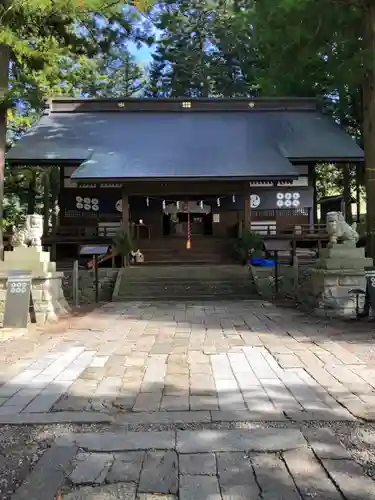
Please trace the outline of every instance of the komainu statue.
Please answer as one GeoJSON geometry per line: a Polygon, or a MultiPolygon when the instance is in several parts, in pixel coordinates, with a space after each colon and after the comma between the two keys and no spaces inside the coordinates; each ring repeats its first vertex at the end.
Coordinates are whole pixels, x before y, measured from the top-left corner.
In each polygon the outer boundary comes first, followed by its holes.
{"type": "Polygon", "coordinates": [[[328,244],[329,248],[338,243],[350,242],[354,245],[358,242],[359,236],[356,230],[356,222],[351,226],[346,222],[344,217],[341,212],[328,212],[326,216],[326,225],[329,238],[328,244]]]}
{"type": "Polygon", "coordinates": [[[40,249],[42,248],[43,224],[43,216],[36,214],[27,215],[26,219],[23,225],[19,228],[13,227],[13,234],[10,242],[13,247],[24,247],[31,246],[40,249]]]}

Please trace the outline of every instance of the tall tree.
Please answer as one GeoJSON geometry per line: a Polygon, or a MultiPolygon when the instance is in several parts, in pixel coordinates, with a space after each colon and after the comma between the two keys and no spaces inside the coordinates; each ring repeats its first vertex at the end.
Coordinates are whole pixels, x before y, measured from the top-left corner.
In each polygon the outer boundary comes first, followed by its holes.
{"type": "Polygon", "coordinates": [[[141,93],[145,84],[145,75],[143,70],[136,62],[134,56],[133,57],[125,47],[120,49],[112,49],[107,53],[92,57],[71,55],[67,57],[58,58],[53,66],[49,66],[42,71],[35,71],[32,75],[33,82],[42,98],[61,95],[75,97],[130,97],[141,93]]]}
{"type": "MultiPolygon", "coordinates": [[[[15,142],[27,129],[38,116],[44,107],[44,99],[55,95],[95,97],[114,97],[138,95],[143,90],[144,80],[144,72],[125,48],[118,50],[113,50],[108,54],[101,54],[92,58],[74,55],[57,58],[53,66],[47,66],[28,75],[27,86],[12,74],[11,83],[13,96],[22,104],[8,111],[8,125],[7,130],[8,146],[15,142]],[[30,95],[35,96],[30,103],[30,95]],[[32,85],[33,91],[29,92],[32,85]]],[[[36,206],[35,201],[36,197],[42,199],[47,213],[54,209],[55,200],[50,199],[56,178],[51,173],[48,168],[38,169],[8,169],[5,178],[4,202],[7,207],[4,220],[6,230],[16,223],[23,213],[33,213],[36,206]]],[[[45,221],[46,225],[51,218],[47,216],[45,221]]]]}
{"type": "MultiPolygon", "coordinates": [[[[124,13],[123,2],[116,0],[109,2],[105,0],[3,0],[0,6],[0,169],[0,218],[2,219],[4,168],[4,158],[6,143],[6,111],[10,104],[11,94],[8,89],[8,75],[10,65],[15,74],[21,75],[22,79],[27,79],[30,72],[53,65],[57,58],[77,54],[91,56],[108,52],[112,47],[121,46],[130,33],[131,25],[129,18],[124,13]],[[11,53],[6,47],[12,47],[11,53]]],[[[0,226],[0,259],[3,254],[2,226],[0,226]]],[[[141,8],[145,7],[145,0],[138,0],[141,8]]]]}
{"type": "Polygon", "coordinates": [[[261,55],[260,82],[262,90],[266,93],[297,95],[316,95],[330,99],[331,110],[342,126],[364,146],[366,179],[368,238],[368,251],[375,258],[375,142],[373,138],[375,125],[375,0],[263,0],[255,3],[253,22],[256,43],[261,55]]]}
{"type": "Polygon", "coordinates": [[[1,72],[1,68],[7,66],[9,59],[9,50],[7,46],[0,44],[0,260],[2,260],[3,252],[3,210],[4,188],[5,155],[6,147],[6,121],[7,117],[6,110],[6,96],[8,89],[8,70],[1,72]]]}
{"type": "Polygon", "coordinates": [[[371,257],[375,258],[375,143],[374,139],[375,125],[375,4],[374,0],[365,0],[361,2],[362,10],[362,21],[364,28],[363,42],[365,51],[365,73],[362,85],[363,109],[363,140],[365,155],[365,167],[366,183],[367,205],[367,219],[368,247],[371,257]]]}
{"type": "Polygon", "coordinates": [[[216,97],[223,96],[232,97],[242,95],[251,95],[255,93],[253,69],[255,54],[248,16],[249,12],[247,6],[250,2],[243,2],[243,8],[233,1],[217,3],[212,0],[165,0],[158,8],[154,16],[156,27],[161,34],[151,67],[148,94],[154,96],[216,97]]]}

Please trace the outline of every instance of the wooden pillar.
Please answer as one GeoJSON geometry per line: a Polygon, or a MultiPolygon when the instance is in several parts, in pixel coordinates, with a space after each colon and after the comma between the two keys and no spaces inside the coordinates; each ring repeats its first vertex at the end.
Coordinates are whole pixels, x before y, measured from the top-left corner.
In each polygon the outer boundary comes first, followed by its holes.
{"type": "MultiPolygon", "coordinates": [[[[129,204],[128,195],[126,190],[124,186],[122,189],[122,215],[121,228],[124,233],[127,234],[128,238],[131,239],[135,236],[134,235],[130,233],[129,220],[129,204]]],[[[122,262],[122,264],[125,268],[129,263],[129,256],[127,255],[123,255],[122,262]]]]}
{"type": "Polygon", "coordinates": [[[246,191],[245,194],[244,213],[244,231],[250,231],[251,227],[251,212],[250,199],[250,195],[249,191],[246,191]]]}
{"type": "Polygon", "coordinates": [[[49,232],[49,226],[50,204],[50,171],[48,166],[47,169],[42,172],[43,178],[43,233],[46,237],[49,232]]]}
{"type": "Polygon", "coordinates": [[[129,203],[127,191],[124,187],[122,190],[122,221],[121,225],[124,232],[129,233],[129,203]]]}
{"type": "MultiPolygon", "coordinates": [[[[308,169],[308,178],[309,184],[313,189],[313,224],[317,224],[318,222],[317,202],[318,202],[317,190],[316,181],[316,171],[317,165],[309,165],[308,169]]],[[[324,221],[320,221],[323,222],[324,224],[324,221]]]]}
{"type": "Polygon", "coordinates": [[[65,185],[62,183],[60,183],[61,177],[61,173],[63,176],[63,167],[60,171],[60,167],[52,167],[50,171],[50,177],[51,199],[51,233],[53,236],[53,243],[51,247],[51,260],[56,262],[57,254],[57,248],[56,241],[58,222],[58,215],[60,195],[60,187],[65,185]]]}

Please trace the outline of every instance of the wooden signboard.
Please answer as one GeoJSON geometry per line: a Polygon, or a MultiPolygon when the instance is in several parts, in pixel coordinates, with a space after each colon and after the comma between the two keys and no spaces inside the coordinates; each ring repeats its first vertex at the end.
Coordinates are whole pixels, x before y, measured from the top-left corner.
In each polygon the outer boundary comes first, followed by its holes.
{"type": "Polygon", "coordinates": [[[93,258],[90,262],[90,267],[94,269],[94,280],[93,284],[95,292],[95,302],[98,303],[99,301],[99,283],[98,266],[98,262],[100,258],[104,258],[108,252],[108,245],[98,245],[94,246],[80,246],[80,255],[92,255],[93,258]]]}
{"type": "Polygon", "coordinates": [[[279,239],[281,240],[275,239],[265,239],[264,244],[264,246],[267,252],[271,252],[290,251],[291,249],[291,241],[289,240],[279,239]]]}
{"type": "Polygon", "coordinates": [[[9,271],[9,274],[7,282],[7,288],[3,326],[5,328],[27,328],[28,323],[31,299],[31,271],[9,271]]]}

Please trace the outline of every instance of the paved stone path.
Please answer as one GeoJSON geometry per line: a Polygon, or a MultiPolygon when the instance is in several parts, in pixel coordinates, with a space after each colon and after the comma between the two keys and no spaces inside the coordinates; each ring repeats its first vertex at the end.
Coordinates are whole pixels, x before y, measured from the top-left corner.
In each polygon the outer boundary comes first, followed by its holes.
{"type": "MultiPolygon", "coordinates": [[[[216,421],[229,420],[349,420],[357,417],[367,419],[375,418],[375,370],[362,334],[358,334],[358,342],[353,343],[353,334],[323,327],[313,320],[309,322],[300,314],[274,307],[267,303],[249,302],[178,305],[136,303],[107,305],[100,310],[89,314],[63,335],[53,337],[37,348],[37,352],[28,352],[1,374],[3,384],[0,388],[0,423],[48,421],[104,421],[115,415],[130,422],[140,419],[158,422],[176,418],[186,419],[193,418],[186,412],[200,412],[200,418],[216,421]],[[174,418],[167,412],[177,412],[174,418]]],[[[6,364],[7,352],[2,353],[6,364]]]]}
{"type": "Polygon", "coordinates": [[[195,304],[131,303],[108,304],[82,318],[63,334],[41,336],[39,342],[27,337],[4,343],[1,353],[0,424],[74,423],[108,423],[121,432],[75,434],[58,440],[42,458],[28,479],[14,494],[14,500],[55,499],[58,491],[68,500],[156,499],[265,500],[323,499],[375,500],[375,484],[350,457],[328,429],[309,433],[290,428],[293,421],[350,421],[375,419],[375,379],[373,339],[368,327],[356,330],[346,325],[327,326],[293,310],[281,309],[264,302],[243,301],[195,304]],[[212,429],[217,423],[250,421],[278,421],[287,428],[246,431],[212,429]],[[126,429],[153,424],[165,425],[170,431],[130,432],[126,429]],[[176,431],[179,425],[202,424],[208,430],[176,431]]]}
{"type": "Polygon", "coordinates": [[[30,475],[13,496],[12,500],[31,500],[60,498],[64,500],[175,500],[311,500],[375,500],[375,481],[363,475],[361,467],[350,459],[345,449],[331,432],[326,429],[307,431],[304,436],[298,429],[256,429],[251,431],[228,430],[224,431],[206,430],[201,431],[104,433],[99,435],[95,433],[74,434],[58,439],[50,450],[45,453],[30,475]]]}

